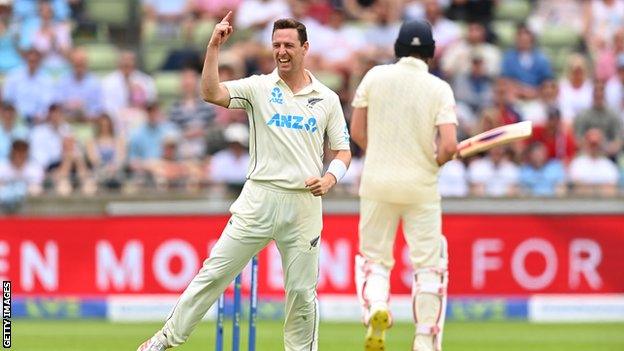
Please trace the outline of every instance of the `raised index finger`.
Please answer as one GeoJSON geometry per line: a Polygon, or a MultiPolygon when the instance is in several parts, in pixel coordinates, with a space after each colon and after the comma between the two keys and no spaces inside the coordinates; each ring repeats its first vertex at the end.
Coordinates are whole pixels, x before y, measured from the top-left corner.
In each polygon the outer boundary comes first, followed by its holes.
{"type": "Polygon", "coordinates": [[[221,23],[227,23],[225,22],[229,23],[232,17],[232,11],[229,11],[226,15],[222,20],[221,23]]]}

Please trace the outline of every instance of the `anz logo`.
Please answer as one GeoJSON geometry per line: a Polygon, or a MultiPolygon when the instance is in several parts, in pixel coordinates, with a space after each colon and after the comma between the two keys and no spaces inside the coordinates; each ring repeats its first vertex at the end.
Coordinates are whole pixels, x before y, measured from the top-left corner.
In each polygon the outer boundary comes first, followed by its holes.
{"type": "Polygon", "coordinates": [[[280,88],[278,87],[274,87],[271,92],[271,97],[269,101],[273,103],[279,104],[283,104],[284,102],[283,98],[283,94],[280,88]]]}
{"type": "Polygon", "coordinates": [[[300,130],[304,130],[310,133],[314,133],[318,130],[317,121],[315,117],[306,118],[302,116],[282,115],[275,113],[267,123],[268,126],[273,126],[282,128],[300,130]]]}

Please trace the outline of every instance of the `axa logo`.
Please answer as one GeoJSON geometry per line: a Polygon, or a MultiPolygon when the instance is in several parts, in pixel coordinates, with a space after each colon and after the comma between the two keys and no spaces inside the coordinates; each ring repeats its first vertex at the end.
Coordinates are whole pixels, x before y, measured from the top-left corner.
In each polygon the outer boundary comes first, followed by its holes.
{"type": "Polygon", "coordinates": [[[280,88],[278,87],[274,87],[271,92],[271,95],[270,102],[278,104],[282,104],[284,103],[283,98],[283,94],[280,88]]]}
{"type": "Polygon", "coordinates": [[[317,121],[314,116],[308,117],[299,116],[293,115],[286,115],[274,114],[271,118],[267,123],[268,126],[272,126],[282,128],[298,130],[304,130],[310,133],[314,133],[318,130],[317,121]]]}

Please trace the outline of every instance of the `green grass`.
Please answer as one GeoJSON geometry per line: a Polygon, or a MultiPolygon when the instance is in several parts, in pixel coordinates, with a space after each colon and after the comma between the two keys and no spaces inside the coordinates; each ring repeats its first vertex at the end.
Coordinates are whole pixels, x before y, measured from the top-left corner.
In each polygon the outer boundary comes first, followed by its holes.
{"type": "MultiPolygon", "coordinates": [[[[444,351],[451,351],[543,351],[589,351],[624,351],[624,324],[532,324],[521,322],[453,322],[447,324],[444,336],[444,351]]],[[[94,351],[127,350],[134,351],[143,340],[153,334],[161,325],[157,323],[116,324],[99,321],[41,321],[13,320],[13,350],[24,351],[94,351]]],[[[321,323],[319,351],[343,351],[362,350],[362,343],[364,328],[358,323],[321,323]]],[[[282,342],[281,323],[277,322],[261,321],[258,326],[258,336],[257,351],[276,351],[283,350],[282,342]]],[[[214,333],[215,327],[213,323],[202,323],[194,333],[186,344],[176,350],[185,351],[203,351],[214,350],[214,333]]],[[[397,324],[389,331],[387,351],[409,350],[412,338],[413,326],[409,324],[397,324]]],[[[230,344],[229,334],[226,335],[228,350],[230,344]]],[[[245,325],[242,340],[246,340],[245,325]]]]}

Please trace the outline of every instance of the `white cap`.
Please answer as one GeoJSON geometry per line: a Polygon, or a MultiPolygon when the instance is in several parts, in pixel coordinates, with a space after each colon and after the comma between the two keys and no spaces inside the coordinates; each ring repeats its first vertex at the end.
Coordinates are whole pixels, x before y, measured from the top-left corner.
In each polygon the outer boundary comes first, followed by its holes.
{"type": "Polygon", "coordinates": [[[249,136],[249,132],[247,126],[243,124],[237,123],[233,123],[228,126],[224,131],[224,137],[227,142],[235,142],[239,143],[244,146],[248,145],[249,136]]]}

